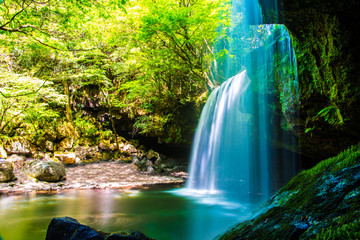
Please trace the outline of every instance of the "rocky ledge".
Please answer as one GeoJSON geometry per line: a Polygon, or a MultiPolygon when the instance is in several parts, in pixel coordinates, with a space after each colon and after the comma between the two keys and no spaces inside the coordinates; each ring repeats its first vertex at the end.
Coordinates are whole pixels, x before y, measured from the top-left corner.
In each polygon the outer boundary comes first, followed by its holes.
{"type": "Polygon", "coordinates": [[[323,161],[313,168],[302,172],[295,177],[258,211],[254,218],[239,224],[220,237],[221,240],[247,239],[265,239],[269,240],[294,239],[360,239],[360,145],[352,147],[335,157],[323,161]]]}

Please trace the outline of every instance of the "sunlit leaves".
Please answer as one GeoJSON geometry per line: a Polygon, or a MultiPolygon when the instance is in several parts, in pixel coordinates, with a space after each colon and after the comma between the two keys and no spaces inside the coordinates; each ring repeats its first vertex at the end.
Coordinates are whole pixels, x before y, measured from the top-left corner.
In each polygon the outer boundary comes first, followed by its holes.
{"type": "Polygon", "coordinates": [[[10,134],[14,126],[20,126],[28,120],[34,124],[34,121],[41,121],[59,116],[59,112],[54,111],[50,106],[54,107],[63,105],[65,101],[65,96],[55,91],[52,84],[46,81],[24,75],[8,73],[4,69],[0,68],[0,78],[2,79],[0,87],[0,135],[5,133],[10,134]]]}

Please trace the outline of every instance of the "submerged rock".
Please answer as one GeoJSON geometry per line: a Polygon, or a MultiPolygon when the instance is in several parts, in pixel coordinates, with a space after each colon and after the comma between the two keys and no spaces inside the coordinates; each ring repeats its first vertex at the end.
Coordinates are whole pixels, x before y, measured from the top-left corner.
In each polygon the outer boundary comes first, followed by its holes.
{"type": "Polygon", "coordinates": [[[66,179],[66,172],[63,164],[62,164],[58,162],[44,161],[36,160],[29,160],[24,163],[23,170],[23,172],[30,177],[36,178],[36,179],[40,181],[53,182],[57,182],[62,181],[66,179]]]}
{"type": "Polygon", "coordinates": [[[46,240],[79,240],[77,239],[86,240],[115,240],[119,239],[136,240],[152,240],[140,232],[136,231],[130,231],[118,233],[113,233],[111,234],[102,232],[94,229],[88,226],[81,224],[75,219],[68,217],[63,217],[59,218],[53,218],[47,229],[46,240]]]}
{"type": "Polygon", "coordinates": [[[3,160],[0,160],[0,182],[8,182],[12,181],[16,179],[14,174],[13,172],[13,168],[11,163],[3,160]]]}

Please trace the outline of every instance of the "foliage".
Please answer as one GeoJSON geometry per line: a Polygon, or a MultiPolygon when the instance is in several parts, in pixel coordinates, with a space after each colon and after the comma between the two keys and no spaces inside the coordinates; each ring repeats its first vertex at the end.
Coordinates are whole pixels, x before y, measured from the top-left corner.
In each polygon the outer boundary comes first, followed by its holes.
{"type": "Polygon", "coordinates": [[[360,237],[360,230],[359,232],[360,226],[360,221],[358,220],[353,221],[355,222],[350,222],[350,223],[338,226],[330,226],[332,227],[322,229],[321,233],[317,234],[313,239],[318,240],[324,240],[322,239],[331,240],[338,240],[336,239],[348,240],[359,239],[360,237]]]}
{"type": "Polygon", "coordinates": [[[37,132],[43,122],[50,121],[54,118],[59,117],[59,113],[51,107],[58,107],[64,104],[65,96],[56,92],[53,85],[49,82],[23,75],[5,72],[3,69],[0,69],[0,78],[2,79],[0,87],[0,134],[10,135],[14,135],[16,131],[28,125],[33,126],[33,132],[37,132]]]}
{"type": "MultiPolygon", "coordinates": [[[[133,133],[139,133],[158,137],[162,141],[183,141],[189,139],[194,128],[200,105],[195,104],[202,103],[207,84],[211,84],[206,74],[214,57],[211,47],[213,43],[222,32],[216,30],[220,24],[226,25],[227,4],[224,0],[176,1],[119,1],[107,0],[85,1],[56,1],[38,2],[31,0],[12,1],[6,0],[0,6],[0,46],[1,54],[0,65],[12,74],[20,74],[34,78],[45,80],[47,84],[52,84],[54,91],[62,97],[61,104],[52,102],[44,102],[47,113],[53,112],[56,116],[71,122],[91,136],[90,127],[85,122],[89,118],[75,119],[79,116],[88,116],[99,110],[109,115],[116,135],[116,130],[113,120],[127,115],[134,123],[133,133]],[[225,16],[220,19],[220,13],[225,16]]],[[[41,121],[35,115],[31,116],[28,111],[28,121],[41,121]]]]}
{"type": "Polygon", "coordinates": [[[220,23],[220,13],[226,10],[226,4],[220,1],[209,1],[205,0],[197,1],[152,1],[144,0],[139,2],[139,7],[130,16],[132,22],[139,30],[136,34],[136,46],[135,50],[137,66],[141,66],[141,70],[134,79],[126,81],[120,88],[125,96],[123,102],[126,110],[132,109],[129,115],[135,119],[135,125],[141,133],[158,136],[165,141],[182,141],[186,139],[184,126],[191,124],[192,119],[180,112],[185,108],[193,108],[192,104],[206,89],[206,85],[209,81],[205,72],[211,66],[212,53],[209,47],[221,33],[216,31],[220,23]]]}
{"type": "MultiPolygon", "coordinates": [[[[316,20],[307,24],[306,28],[292,37],[295,47],[298,65],[298,70],[302,101],[304,104],[311,100],[311,106],[304,108],[307,117],[306,122],[307,128],[307,132],[318,129],[326,123],[333,128],[343,128],[352,117],[353,106],[359,98],[359,82],[351,81],[353,73],[351,55],[347,54],[348,36],[342,33],[340,23],[338,17],[325,14],[319,14],[311,13],[315,16],[316,20]]],[[[305,14],[303,11],[297,14],[305,14]]]]}

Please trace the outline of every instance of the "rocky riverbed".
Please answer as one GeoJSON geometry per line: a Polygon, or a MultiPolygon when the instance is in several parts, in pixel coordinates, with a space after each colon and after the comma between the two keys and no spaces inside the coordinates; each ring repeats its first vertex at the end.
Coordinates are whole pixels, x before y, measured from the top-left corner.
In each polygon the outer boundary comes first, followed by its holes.
{"type": "Polygon", "coordinates": [[[6,183],[0,183],[0,193],[7,194],[21,193],[33,191],[44,192],[53,192],[77,189],[125,189],[141,187],[146,187],[151,185],[166,184],[183,184],[187,176],[186,169],[184,168],[178,168],[178,169],[166,174],[158,174],[142,172],[138,171],[134,164],[128,163],[110,162],[101,162],[71,166],[66,166],[66,180],[59,182],[51,182],[39,181],[26,175],[19,169],[13,169],[18,180],[6,183]]]}

